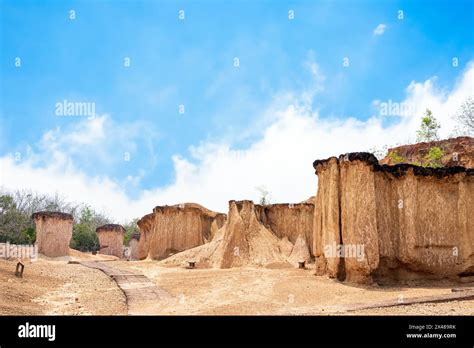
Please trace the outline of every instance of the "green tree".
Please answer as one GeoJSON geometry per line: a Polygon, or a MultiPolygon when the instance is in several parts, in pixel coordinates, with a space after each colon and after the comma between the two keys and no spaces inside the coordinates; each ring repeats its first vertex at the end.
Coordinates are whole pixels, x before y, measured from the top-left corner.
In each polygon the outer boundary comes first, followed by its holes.
{"type": "Polygon", "coordinates": [[[9,242],[13,244],[29,244],[30,239],[35,239],[34,233],[29,235],[24,233],[27,231],[30,232],[32,228],[34,232],[34,225],[30,217],[19,209],[13,195],[9,194],[3,194],[0,198],[0,242],[9,242]]]}
{"type": "Polygon", "coordinates": [[[95,211],[89,206],[82,204],[72,204],[67,202],[58,195],[51,196],[36,193],[24,190],[8,191],[0,189],[0,242],[9,242],[13,244],[31,244],[35,242],[36,238],[35,224],[31,217],[33,213],[40,211],[57,211],[71,214],[76,222],[73,227],[73,234],[71,242],[71,247],[82,251],[93,251],[99,249],[99,242],[95,231],[97,227],[112,222],[107,217],[95,211]]]}
{"type": "Polygon", "coordinates": [[[124,241],[124,245],[128,245],[132,235],[136,232],[139,232],[139,227],[138,229],[137,223],[139,219],[137,218],[136,218],[131,221],[123,225],[123,226],[125,230],[124,241]]]}
{"type": "Polygon", "coordinates": [[[434,141],[439,139],[438,135],[438,131],[440,127],[440,125],[429,109],[426,109],[425,114],[422,118],[420,127],[417,133],[417,142],[429,142],[434,141]]]}
{"type": "Polygon", "coordinates": [[[28,227],[22,231],[22,237],[26,240],[27,244],[34,244],[36,240],[36,232],[35,228],[30,226],[31,227],[28,227]]]}
{"type": "Polygon", "coordinates": [[[71,248],[82,251],[99,251],[99,241],[96,232],[96,228],[105,224],[110,223],[109,219],[93,210],[91,207],[86,205],[82,207],[77,223],[73,227],[73,233],[70,245],[71,248]]]}
{"type": "Polygon", "coordinates": [[[40,194],[25,190],[8,191],[1,188],[0,193],[0,242],[9,242],[13,244],[30,244],[35,242],[36,236],[34,223],[30,216],[35,212],[42,211],[57,211],[69,213],[75,216],[78,206],[68,203],[57,195],[51,196],[40,194]]]}

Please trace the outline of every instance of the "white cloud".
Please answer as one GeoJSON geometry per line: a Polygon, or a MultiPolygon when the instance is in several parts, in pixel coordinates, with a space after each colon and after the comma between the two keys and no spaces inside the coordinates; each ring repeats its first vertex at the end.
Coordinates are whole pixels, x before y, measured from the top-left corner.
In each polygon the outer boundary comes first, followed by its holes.
{"type": "Polygon", "coordinates": [[[148,163],[152,167],[156,159],[153,146],[148,139],[157,139],[159,135],[152,125],[139,120],[118,123],[106,114],[102,114],[91,119],[85,118],[72,118],[59,127],[46,131],[36,145],[37,151],[30,150],[27,154],[28,160],[42,166],[50,166],[53,162],[56,167],[69,166],[74,166],[74,163],[81,163],[81,166],[91,168],[108,168],[118,165],[123,164],[125,153],[129,153],[132,158],[142,143],[146,143],[147,151],[151,154],[148,163]]]}
{"type": "MultiPolygon", "coordinates": [[[[14,162],[8,155],[0,159],[1,170],[4,175],[3,182],[7,188],[25,188],[48,193],[59,192],[76,202],[86,202],[108,213],[119,222],[147,214],[157,205],[191,201],[200,203],[209,208],[226,212],[229,199],[259,199],[256,187],[264,185],[271,192],[275,202],[299,202],[316,193],[318,181],[311,164],[314,160],[353,151],[366,151],[374,146],[391,145],[415,140],[415,132],[419,125],[421,114],[428,106],[442,125],[441,136],[448,136],[454,125],[451,116],[467,96],[473,94],[474,64],[470,63],[451,91],[437,88],[435,78],[422,82],[411,82],[406,90],[407,96],[404,102],[413,104],[415,113],[394,118],[390,125],[384,126],[383,118],[376,115],[365,121],[353,119],[327,119],[312,111],[314,107],[303,92],[299,96],[292,93],[280,95],[273,105],[262,111],[262,115],[272,112],[274,117],[263,133],[260,139],[244,150],[236,150],[227,142],[205,142],[190,148],[190,158],[174,155],[175,180],[171,185],[141,192],[136,199],[130,199],[121,185],[106,177],[91,177],[65,160],[59,166],[52,162],[47,167],[38,168],[33,161],[14,162]]],[[[58,158],[68,159],[68,155],[58,151],[58,158]]],[[[382,101],[376,101],[371,105],[376,108],[382,101]]],[[[136,183],[136,179],[127,177],[128,181],[136,183]]],[[[93,137],[100,138],[100,131],[93,137]]]]}
{"type": "Polygon", "coordinates": [[[323,84],[326,78],[322,72],[316,60],[315,56],[315,52],[311,50],[308,55],[308,58],[305,63],[305,66],[311,74],[312,80],[312,84],[310,87],[310,92],[311,98],[314,94],[323,90],[324,88],[323,84]]]}
{"type": "Polygon", "coordinates": [[[386,27],[386,25],[384,24],[380,24],[374,29],[373,34],[374,35],[383,35],[385,31],[386,27]]]}

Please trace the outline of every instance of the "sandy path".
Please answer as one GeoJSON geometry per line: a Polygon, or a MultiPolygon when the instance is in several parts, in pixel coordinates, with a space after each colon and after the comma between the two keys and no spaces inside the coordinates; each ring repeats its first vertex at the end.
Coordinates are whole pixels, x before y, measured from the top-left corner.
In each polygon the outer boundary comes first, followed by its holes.
{"type": "Polygon", "coordinates": [[[155,283],[141,273],[135,270],[126,269],[126,270],[116,267],[113,262],[80,261],[81,266],[99,270],[112,279],[122,291],[126,299],[127,313],[133,315],[141,315],[152,314],[155,312],[154,307],[162,301],[166,299],[170,298],[170,294],[156,285],[155,283]]]}

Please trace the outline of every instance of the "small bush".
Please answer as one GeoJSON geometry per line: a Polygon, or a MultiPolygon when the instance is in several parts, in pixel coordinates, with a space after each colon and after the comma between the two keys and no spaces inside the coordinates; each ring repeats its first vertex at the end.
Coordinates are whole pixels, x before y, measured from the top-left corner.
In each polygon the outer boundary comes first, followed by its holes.
{"type": "Polygon", "coordinates": [[[24,238],[27,242],[27,244],[34,244],[36,240],[36,232],[35,228],[31,227],[29,227],[22,231],[22,234],[24,238]]]}
{"type": "Polygon", "coordinates": [[[428,153],[425,157],[426,162],[425,165],[427,167],[438,168],[443,166],[442,162],[441,162],[443,155],[444,157],[444,151],[439,147],[435,146],[430,148],[428,153]]]}
{"type": "Polygon", "coordinates": [[[402,163],[406,162],[405,158],[397,153],[396,151],[390,151],[388,155],[396,164],[402,163]]]}
{"type": "Polygon", "coordinates": [[[98,238],[95,232],[88,228],[83,225],[74,226],[73,234],[70,246],[72,248],[83,252],[88,251],[95,251],[99,250],[99,243],[98,238]]]}

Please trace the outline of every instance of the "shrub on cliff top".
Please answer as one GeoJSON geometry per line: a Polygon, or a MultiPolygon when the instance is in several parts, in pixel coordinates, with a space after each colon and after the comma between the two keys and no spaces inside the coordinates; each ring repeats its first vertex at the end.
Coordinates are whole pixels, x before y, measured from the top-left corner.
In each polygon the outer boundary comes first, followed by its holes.
{"type": "Polygon", "coordinates": [[[422,160],[418,160],[410,162],[410,164],[422,167],[426,167],[437,168],[443,167],[442,158],[444,156],[444,152],[442,148],[435,146],[429,149],[428,153],[424,156],[422,160]]]}
{"type": "Polygon", "coordinates": [[[444,155],[444,151],[439,147],[435,146],[430,148],[428,153],[425,157],[426,162],[427,161],[425,166],[427,167],[431,167],[435,168],[442,167],[443,165],[441,161],[441,160],[444,155]]]}
{"type": "Polygon", "coordinates": [[[397,153],[396,151],[390,151],[388,155],[396,164],[402,163],[406,162],[405,158],[397,153]]]}

